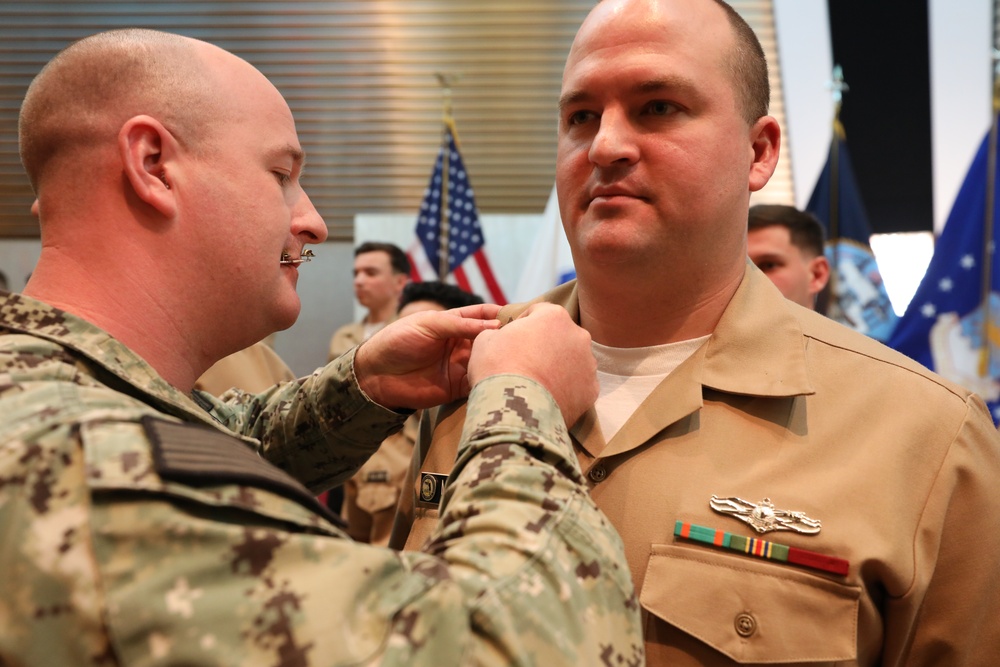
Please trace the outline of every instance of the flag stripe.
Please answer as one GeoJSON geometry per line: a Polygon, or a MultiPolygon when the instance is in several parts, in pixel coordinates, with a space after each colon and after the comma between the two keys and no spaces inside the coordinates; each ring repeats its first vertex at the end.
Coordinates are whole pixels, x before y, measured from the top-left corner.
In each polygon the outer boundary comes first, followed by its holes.
{"type": "Polygon", "coordinates": [[[503,293],[501,288],[493,273],[492,269],[483,251],[479,249],[473,256],[476,264],[479,268],[482,275],[486,283],[490,297],[495,302],[499,299],[503,299],[503,293]]]}

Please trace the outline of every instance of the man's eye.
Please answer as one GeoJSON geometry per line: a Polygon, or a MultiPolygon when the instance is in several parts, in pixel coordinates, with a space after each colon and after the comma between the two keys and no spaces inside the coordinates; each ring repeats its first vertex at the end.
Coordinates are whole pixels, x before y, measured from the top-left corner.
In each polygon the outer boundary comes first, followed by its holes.
{"type": "Polygon", "coordinates": [[[654,115],[666,115],[673,112],[676,108],[675,105],[669,102],[657,100],[648,103],[646,107],[647,112],[654,115]]]}
{"type": "Polygon", "coordinates": [[[275,171],[271,173],[273,173],[278,181],[280,185],[284,186],[291,183],[291,177],[289,174],[279,171],[275,171]]]}
{"type": "Polygon", "coordinates": [[[569,115],[567,121],[569,125],[577,125],[582,124],[593,118],[594,114],[589,111],[576,111],[569,115]]]}

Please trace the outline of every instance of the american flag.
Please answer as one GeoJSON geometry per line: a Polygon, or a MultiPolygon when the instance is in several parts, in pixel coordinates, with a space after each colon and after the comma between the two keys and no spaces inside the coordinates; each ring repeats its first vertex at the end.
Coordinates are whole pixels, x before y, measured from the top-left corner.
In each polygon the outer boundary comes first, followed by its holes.
{"type": "Polygon", "coordinates": [[[473,192],[459,149],[454,122],[450,118],[445,120],[445,136],[420,208],[415,231],[416,239],[407,252],[412,266],[411,277],[415,282],[441,280],[441,249],[443,210],[447,206],[447,263],[445,280],[482,297],[487,301],[503,305],[506,299],[489,263],[484,247],[485,241],[473,192]]]}

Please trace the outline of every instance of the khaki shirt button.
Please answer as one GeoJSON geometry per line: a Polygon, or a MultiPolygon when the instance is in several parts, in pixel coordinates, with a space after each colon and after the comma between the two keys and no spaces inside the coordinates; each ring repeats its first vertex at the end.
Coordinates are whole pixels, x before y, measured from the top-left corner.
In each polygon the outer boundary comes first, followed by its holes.
{"type": "Polygon", "coordinates": [[[736,616],[734,623],[736,631],[741,637],[750,637],[756,632],[757,626],[755,618],[750,613],[741,613],[736,616]]]}
{"type": "Polygon", "coordinates": [[[606,478],[607,474],[606,468],[602,465],[597,465],[590,470],[588,474],[589,479],[594,482],[598,483],[602,481],[606,478]]]}

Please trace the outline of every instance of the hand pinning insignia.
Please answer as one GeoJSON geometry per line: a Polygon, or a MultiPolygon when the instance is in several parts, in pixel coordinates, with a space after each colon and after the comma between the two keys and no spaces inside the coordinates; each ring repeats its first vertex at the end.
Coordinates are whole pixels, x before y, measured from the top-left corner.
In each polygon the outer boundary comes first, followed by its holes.
{"type": "Polygon", "coordinates": [[[774,505],[769,498],[765,498],[759,503],[755,504],[736,497],[720,498],[714,494],[710,501],[710,506],[714,511],[727,515],[745,522],[761,534],[773,531],[790,531],[810,535],[819,533],[821,529],[821,521],[809,518],[802,512],[776,509],[774,505]]]}

